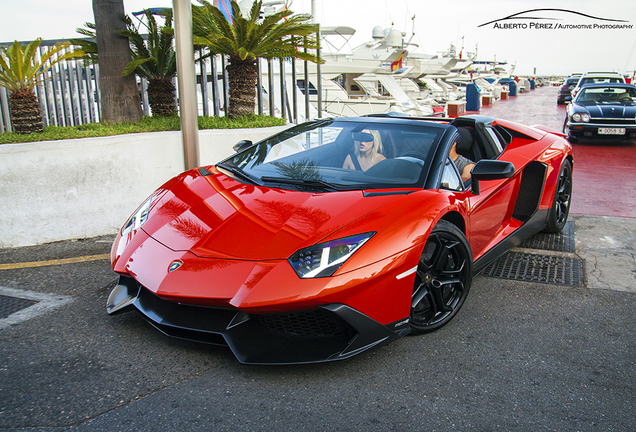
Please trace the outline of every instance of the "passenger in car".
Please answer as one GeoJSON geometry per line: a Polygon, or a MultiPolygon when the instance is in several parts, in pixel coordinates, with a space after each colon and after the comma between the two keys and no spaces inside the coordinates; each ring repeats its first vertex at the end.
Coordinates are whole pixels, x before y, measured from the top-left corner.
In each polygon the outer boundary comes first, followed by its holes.
{"type": "Polygon", "coordinates": [[[383,149],[379,132],[375,130],[365,130],[361,132],[353,132],[354,147],[353,151],[346,156],[343,166],[343,168],[365,171],[377,163],[386,159],[382,153],[383,149]]]}
{"type": "Polygon", "coordinates": [[[467,158],[457,153],[457,146],[459,138],[453,144],[450,151],[450,156],[455,164],[464,182],[471,178],[471,171],[475,164],[474,162],[467,158]]]}

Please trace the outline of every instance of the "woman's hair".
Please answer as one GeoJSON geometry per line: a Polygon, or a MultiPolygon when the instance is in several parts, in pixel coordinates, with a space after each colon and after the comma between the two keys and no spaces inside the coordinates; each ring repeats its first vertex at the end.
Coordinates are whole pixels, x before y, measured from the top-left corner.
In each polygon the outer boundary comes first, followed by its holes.
{"type": "MultiPolygon", "coordinates": [[[[373,135],[373,146],[371,150],[371,160],[374,160],[375,156],[379,153],[383,153],[383,148],[380,134],[378,130],[368,130],[366,129],[362,131],[373,135]]],[[[360,152],[358,143],[360,142],[356,140],[355,143],[356,143],[354,151],[356,156],[360,156],[360,152]]]]}

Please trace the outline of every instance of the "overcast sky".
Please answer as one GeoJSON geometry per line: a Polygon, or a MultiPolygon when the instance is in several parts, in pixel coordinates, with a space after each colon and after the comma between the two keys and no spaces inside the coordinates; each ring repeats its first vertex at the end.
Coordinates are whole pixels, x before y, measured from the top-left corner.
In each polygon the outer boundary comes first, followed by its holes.
{"type": "MultiPolygon", "coordinates": [[[[373,26],[393,27],[407,33],[406,39],[410,38],[413,31],[412,17],[415,16],[415,34],[412,41],[419,45],[417,51],[432,54],[447,50],[452,42],[460,50],[463,40],[464,50],[474,52],[477,45],[479,59],[505,61],[516,64],[516,73],[522,75],[547,75],[562,75],[589,70],[610,70],[632,74],[636,66],[636,0],[445,0],[314,0],[317,18],[322,26],[349,26],[358,30],[350,42],[353,47],[370,40],[373,26]],[[632,29],[600,28],[594,25],[631,25],[632,29]],[[495,21],[521,12],[524,19],[495,21]],[[524,22],[527,28],[503,28],[505,24],[517,24],[522,27],[524,22]],[[548,11],[544,9],[561,9],[565,11],[548,11]],[[554,28],[557,23],[567,28],[554,28]]],[[[63,39],[79,36],[74,30],[88,21],[94,22],[91,0],[67,0],[55,2],[50,0],[0,0],[2,11],[0,15],[0,42],[31,40],[40,37],[47,39],[63,39]]],[[[172,0],[124,0],[125,11],[129,14],[147,7],[172,6],[172,0]]],[[[290,10],[301,13],[311,13],[311,0],[293,0],[290,10]]]]}

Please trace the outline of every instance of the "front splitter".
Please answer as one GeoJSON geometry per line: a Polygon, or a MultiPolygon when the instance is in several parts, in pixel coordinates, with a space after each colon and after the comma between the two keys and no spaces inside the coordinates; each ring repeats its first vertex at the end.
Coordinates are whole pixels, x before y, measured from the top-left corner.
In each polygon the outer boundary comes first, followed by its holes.
{"type": "MultiPolygon", "coordinates": [[[[325,362],[345,359],[375,347],[387,344],[409,333],[409,326],[385,326],[345,304],[330,304],[319,306],[321,319],[331,321],[330,327],[336,330],[326,332],[321,330],[312,335],[311,330],[297,331],[292,324],[280,329],[274,329],[266,324],[272,318],[278,318],[282,315],[295,317],[287,322],[295,323],[310,311],[301,311],[284,314],[256,315],[232,308],[222,308],[188,305],[170,302],[160,298],[139,284],[134,278],[121,275],[107,302],[107,310],[110,315],[136,309],[155,327],[168,336],[205,343],[228,346],[242,364],[292,364],[325,362]]],[[[317,328],[325,328],[319,323],[315,323],[317,328]]]]}

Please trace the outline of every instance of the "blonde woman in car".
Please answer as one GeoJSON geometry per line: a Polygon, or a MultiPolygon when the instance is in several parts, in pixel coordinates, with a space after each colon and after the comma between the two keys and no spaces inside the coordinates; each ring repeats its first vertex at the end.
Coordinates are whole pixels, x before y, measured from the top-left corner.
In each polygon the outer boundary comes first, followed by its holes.
{"type": "Polygon", "coordinates": [[[377,130],[365,130],[361,132],[354,133],[354,148],[352,152],[348,154],[343,164],[343,168],[365,171],[377,163],[386,159],[381,153],[383,150],[380,135],[377,130]]]}

